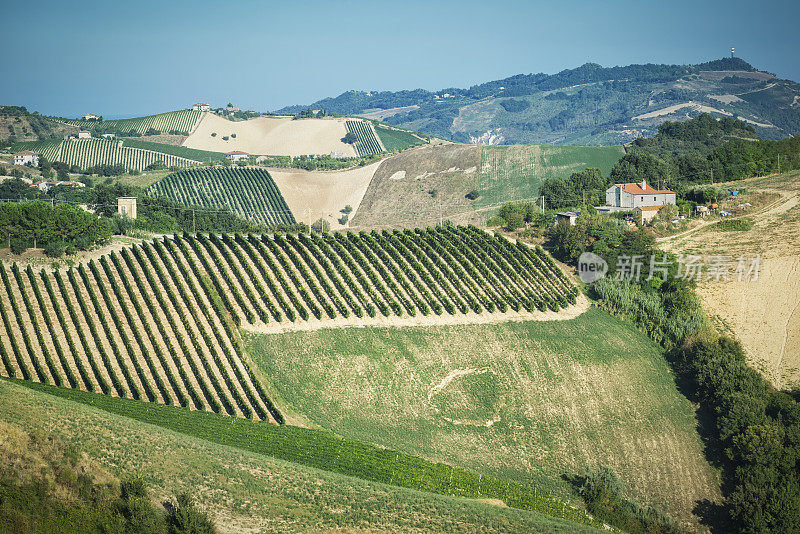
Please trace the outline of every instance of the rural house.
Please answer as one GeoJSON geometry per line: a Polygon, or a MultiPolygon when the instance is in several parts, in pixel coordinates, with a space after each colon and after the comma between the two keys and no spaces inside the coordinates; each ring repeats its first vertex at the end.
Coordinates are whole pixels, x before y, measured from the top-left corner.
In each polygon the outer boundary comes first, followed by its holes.
{"type": "Polygon", "coordinates": [[[650,221],[656,217],[662,206],[641,206],[634,209],[634,219],[637,220],[640,224],[644,224],[650,221]]]}
{"type": "Polygon", "coordinates": [[[77,137],[79,139],[90,139],[91,137],[91,132],[84,130],[82,130],[78,132],[77,137]]]}
{"type": "Polygon", "coordinates": [[[247,160],[251,156],[247,153],[242,151],[233,151],[225,154],[226,159],[234,163],[243,160],[247,160]]]}
{"type": "Polygon", "coordinates": [[[96,121],[99,120],[100,117],[94,114],[93,114],[90,113],[83,116],[83,120],[92,120],[96,121]]]}
{"type": "Polygon", "coordinates": [[[133,219],[137,218],[137,197],[120,197],[117,199],[118,207],[118,215],[122,217],[127,217],[133,219]]]}
{"type": "Polygon", "coordinates": [[[14,165],[24,165],[29,164],[32,166],[39,166],[39,154],[34,152],[25,150],[14,154],[14,165]]]}
{"type": "Polygon", "coordinates": [[[196,103],[192,105],[192,110],[197,111],[210,111],[210,105],[206,103],[196,103]]]}
{"type": "Polygon", "coordinates": [[[675,192],[668,190],[658,190],[650,186],[644,180],[640,183],[635,183],[615,184],[606,191],[606,204],[611,207],[633,209],[638,207],[661,206],[668,204],[676,204],[676,196],[675,192]]]}

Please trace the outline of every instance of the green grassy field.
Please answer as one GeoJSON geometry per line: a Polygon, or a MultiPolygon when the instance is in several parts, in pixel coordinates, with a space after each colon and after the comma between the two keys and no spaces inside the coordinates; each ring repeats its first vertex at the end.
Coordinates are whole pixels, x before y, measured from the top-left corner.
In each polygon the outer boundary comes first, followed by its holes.
{"type": "MultiPolygon", "coordinates": [[[[52,435],[72,443],[116,477],[142,476],[158,501],[181,491],[188,491],[201,508],[209,512],[220,532],[264,531],[277,532],[317,532],[330,529],[373,529],[390,532],[402,531],[523,532],[591,532],[591,528],[532,512],[497,506],[478,501],[441,496],[358,479],[290,463],[250,451],[223,445],[170,430],[105,410],[106,404],[90,405],[90,395],[75,401],[45,393],[42,389],[62,393],[55,388],[30,389],[9,381],[0,381],[0,420],[43,435],[52,435]]],[[[137,403],[118,401],[130,408],[137,403]]]]}
{"type": "Polygon", "coordinates": [[[401,151],[414,146],[424,144],[424,142],[409,132],[402,130],[390,128],[379,124],[375,124],[375,131],[384,147],[388,152],[397,151],[401,151]]]}
{"type": "Polygon", "coordinates": [[[595,167],[600,169],[604,176],[608,176],[612,167],[624,154],[624,150],[621,146],[601,147],[579,147],[548,145],[498,145],[481,147],[480,182],[479,190],[482,196],[475,203],[479,206],[490,206],[507,201],[527,199],[537,196],[539,187],[545,179],[553,177],[567,177],[572,173],[588,167],[595,167]]]}
{"type": "Polygon", "coordinates": [[[693,407],[678,391],[659,347],[637,330],[599,310],[593,308],[576,319],[560,322],[530,322],[414,328],[359,328],[251,336],[248,353],[270,381],[275,400],[290,420],[296,416],[352,439],[371,442],[436,461],[540,486],[569,497],[570,491],[560,477],[604,464],[613,466],[642,502],[663,506],[675,517],[688,522],[695,500],[717,495],[717,477],[704,458],[693,407]]]}

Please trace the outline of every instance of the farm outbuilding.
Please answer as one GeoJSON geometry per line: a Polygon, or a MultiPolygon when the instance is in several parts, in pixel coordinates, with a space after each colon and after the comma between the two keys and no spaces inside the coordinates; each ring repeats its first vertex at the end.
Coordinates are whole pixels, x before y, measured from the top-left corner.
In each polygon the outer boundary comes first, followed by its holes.
{"type": "Polygon", "coordinates": [[[82,130],[78,132],[77,137],[79,139],[90,139],[91,137],[91,131],[82,130]]]}
{"type": "Polygon", "coordinates": [[[556,214],[556,218],[557,224],[567,224],[575,226],[579,213],[575,212],[560,212],[556,214]]]}
{"type": "Polygon", "coordinates": [[[193,104],[192,109],[194,111],[210,111],[210,105],[206,103],[197,103],[193,104]]]}
{"type": "Polygon", "coordinates": [[[650,221],[655,218],[663,206],[641,206],[634,209],[634,217],[640,225],[650,221]]]}
{"type": "Polygon", "coordinates": [[[137,219],[137,201],[136,197],[118,197],[118,214],[122,217],[127,217],[133,219],[137,219]]]}

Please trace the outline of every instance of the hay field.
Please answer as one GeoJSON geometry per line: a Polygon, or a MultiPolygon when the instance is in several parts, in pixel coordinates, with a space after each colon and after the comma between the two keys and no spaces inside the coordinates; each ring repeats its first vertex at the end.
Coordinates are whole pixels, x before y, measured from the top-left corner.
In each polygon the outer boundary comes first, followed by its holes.
{"type": "Polygon", "coordinates": [[[266,456],[214,443],[101,410],[92,406],[50,395],[7,381],[0,381],[0,421],[33,432],[67,440],[116,477],[141,476],[157,502],[184,491],[190,493],[200,508],[208,512],[220,533],[358,531],[364,527],[383,532],[453,531],[512,532],[596,532],[590,528],[540,514],[463,499],[452,498],[371,482],[289,463],[266,456]]]}
{"type": "Polygon", "coordinates": [[[230,121],[211,113],[205,113],[198,126],[181,146],[215,152],[226,152],[238,150],[257,155],[286,155],[291,156],[328,154],[335,152],[355,157],[356,151],[352,145],[340,142],[347,132],[344,119],[313,119],[293,120],[288,117],[260,117],[244,121],[230,121]],[[230,137],[227,141],[222,137],[230,137]]]}
{"type": "Polygon", "coordinates": [[[280,190],[290,209],[298,221],[308,223],[310,209],[312,223],[321,218],[330,222],[332,230],[344,228],[350,224],[340,225],[338,220],[342,215],[341,210],[349,205],[354,209],[350,214],[351,220],[358,211],[365,193],[381,161],[365,166],[342,171],[306,171],[298,169],[280,168],[270,168],[270,174],[280,190]]]}
{"type": "Polygon", "coordinates": [[[377,170],[365,194],[360,208],[355,216],[351,218],[351,226],[361,228],[411,227],[438,224],[440,217],[461,224],[471,223],[482,224],[483,218],[474,210],[473,203],[464,196],[478,186],[479,146],[451,144],[439,146],[425,146],[408,150],[384,161],[377,170]]]}
{"type": "Polygon", "coordinates": [[[658,347],[639,331],[594,308],[570,321],[427,327],[327,329],[276,335],[252,335],[247,352],[268,378],[284,412],[350,438],[367,441],[438,461],[542,486],[568,497],[572,495],[562,478],[605,463],[613,466],[641,501],[663,506],[675,517],[689,524],[695,500],[718,497],[718,476],[705,460],[693,406],[677,391],[672,374],[658,347]]]}
{"type": "MultiPolygon", "coordinates": [[[[740,281],[735,277],[728,281],[702,281],[697,286],[704,308],[716,317],[721,328],[732,332],[742,343],[753,366],[761,371],[778,388],[791,388],[800,386],[800,172],[794,172],[763,178],[753,179],[722,185],[732,188],[747,188],[747,195],[768,194],[779,199],[747,217],[754,221],[750,230],[722,232],[709,225],[697,231],[666,241],[665,248],[678,253],[712,255],[731,255],[734,260],[742,254],[750,257],[758,253],[762,257],[758,281],[740,281]]],[[[748,197],[744,196],[735,203],[748,202],[748,197]]]]}

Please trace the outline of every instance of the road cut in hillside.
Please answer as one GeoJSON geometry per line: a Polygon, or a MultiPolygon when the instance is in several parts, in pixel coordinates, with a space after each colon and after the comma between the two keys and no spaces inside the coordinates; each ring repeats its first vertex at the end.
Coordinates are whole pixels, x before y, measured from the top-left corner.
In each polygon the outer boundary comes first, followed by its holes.
{"type": "Polygon", "coordinates": [[[211,113],[206,113],[194,132],[184,141],[183,146],[207,151],[226,152],[238,150],[257,155],[286,155],[290,156],[311,155],[328,155],[333,152],[353,157],[357,155],[354,146],[340,141],[347,133],[344,119],[310,119],[294,120],[289,117],[260,117],[244,121],[230,121],[211,113]]]}

